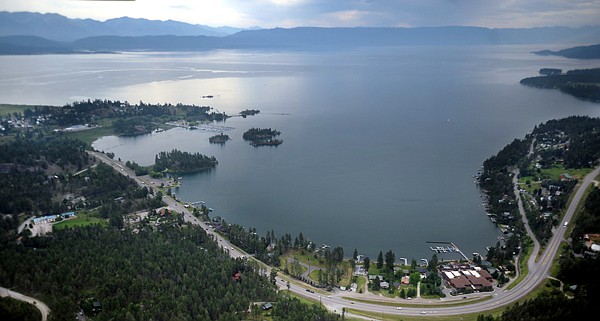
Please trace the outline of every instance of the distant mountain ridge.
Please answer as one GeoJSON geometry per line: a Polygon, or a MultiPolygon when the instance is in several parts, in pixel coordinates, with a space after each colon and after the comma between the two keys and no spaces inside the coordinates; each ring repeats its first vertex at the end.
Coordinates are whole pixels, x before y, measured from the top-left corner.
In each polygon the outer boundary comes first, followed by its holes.
{"type": "Polygon", "coordinates": [[[239,28],[225,27],[211,27],[204,25],[196,25],[170,20],[166,21],[130,18],[126,17],[110,19],[103,22],[91,19],[71,19],[61,15],[49,13],[45,14],[26,12],[12,12],[1,11],[0,16],[0,36],[30,35],[45,38],[52,41],[69,42],[84,38],[96,36],[137,36],[160,35],[199,36],[207,36],[222,37],[243,30],[239,28]]]}
{"type": "Polygon", "coordinates": [[[197,30],[204,27],[172,21],[151,21],[143,19],[119,18],[101,22],[89,19],[69,19],[56,14],[9,13],[0,12],[0,54],[31,54],[108,51],[193,51],[223,49],[273,49],[296,50],[335,50],[358,47],[416,45],[479,45],[600,43],[600,26],[592,26],[576,28],[556,27],[517,29],[494,29],[479,27],[464,27],[460,26],[440,27],[402,28],[368,27],[342,28],[304,27],[286,29],[282,28],[251,30],[244,30],[226,35],[199,35],[197,30]],[[76,34],[86,34],[91,35],[70,40],[56,40],[58,31],[71,33],[60,37],[72,39],[76,34]]]}

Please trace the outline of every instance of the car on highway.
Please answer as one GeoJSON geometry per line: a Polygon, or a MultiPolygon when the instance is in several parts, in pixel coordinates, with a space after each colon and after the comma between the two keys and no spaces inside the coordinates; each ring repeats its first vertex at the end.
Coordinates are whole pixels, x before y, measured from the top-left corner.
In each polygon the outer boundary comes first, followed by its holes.
{"type": "Polygon", "coordinates": [[[396,310],[402,310],[402,307],[397,307],[396,310]]]}

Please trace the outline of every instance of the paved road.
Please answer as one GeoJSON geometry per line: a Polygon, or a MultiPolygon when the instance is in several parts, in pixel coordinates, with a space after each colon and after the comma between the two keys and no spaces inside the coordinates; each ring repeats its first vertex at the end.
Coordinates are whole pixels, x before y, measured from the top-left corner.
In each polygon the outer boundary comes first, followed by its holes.
{"type": "MultiPolygon", "coordinates": [[[[289,290],[299,295],[316,300],[332,311],[341,313],[342,308],[350,308],[367,311],[378,315],[443,316],[479,313],[502,306],[511,304],[521,299],[543,282],[549,275],[549,271],[554,258],[564,237],[565,230],[563,223],[571,220],[574,213],[586,190],[595,177],[600,174],[600,166],[584,178],[580,184],[571,203],[568,208],[563,221],[555,231],[543,254],[538,256],[539,246],[535,248],[528,263],[529,267],[529,273],[518,285],[509,290],[500,289],[496,288],[493,292],[488,292],[468,295],[471,297],[490,297],[490,299],[461,305],[446,306],[442,304],[454,301],[461,298],[446,298],[438,300],[419,299],[410,301],[411,304],[419,302],[430,304],[441,303],[438,307],[431,308],[405,307],[399,309],[393,306],[385,306],[348,300],[341,297],[372,299],[378,299],[347,291],[339,291],[329,294],[313,288],[306,284],[286,278],[277,277],[277,286],[283,290],[287,290],[287,282],[291,281],[289,290]]],[[[229,249],[229,254],[233,257],[248,257],[248,254],[230,244],[228,241],[213,231],[212,228],[192,215],[189,210],[169,196],[164,196],[163,201],[171,208],[183,214],[186,221],[200,226],[220,244],[225,249],[229,249]]],[[[141,185],[148,185],[150,181],[145,181],[135,175],[120,162],[111,159],[102,153],[89,152],[124,174],[133,178],[141,185]]],[[[399,299],[395,301],[400,305],[407,302],[399,299]]],[[[271,268],[263,264],[268,274],[271,268]]],[[[384,302],[389,299],[379,299],[384,302]]]]}
{"type": "Polygon", "coordinates": [[[42,317],[42,321],[46,321],[49,314],[51,310],[49,309],[47,305],[39,300],[8,289],[0,286],[0,297],[10,297],[34,305],[41,313],[42,317]]]}

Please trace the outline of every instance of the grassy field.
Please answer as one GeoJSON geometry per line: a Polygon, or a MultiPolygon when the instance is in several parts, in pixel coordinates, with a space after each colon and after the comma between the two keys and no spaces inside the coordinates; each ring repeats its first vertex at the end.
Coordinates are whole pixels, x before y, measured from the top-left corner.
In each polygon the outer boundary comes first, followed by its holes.
{"type": "Polygon", "coordinates": [[[0,104],[0,116],[5,116],[9,114],[12,114],[16,112],[19,113],[23,113],[24,110],[33,108],[34,107],[30,105],[26,105],[6,104],[0,104]]]}
{"type": "Polygon", "coordinates": [[[85,213],[77,214],[77,217],[57,223],[53,225],[53,230],[58,230],[66,228],[71,228],[75,227],[92,225],[94,224],[107,225],[107,220],[91,216],[90,214],[85,213]]]}
{"type": "Polygon", "coordinates": [[[99,127],[75,132],[65,133],[65,136],[71,138],[80,140],[89,145],[90,145],[96,140],[101,137],[106,136],[115,135],[114,131],[112,127],[99,127]]]}
{"type": "Polygon", "coordinates": [[[572,177],[576,179],[581,179],[593,170],[591,168],[571,169],[566,169],[562,166],[558,165],[555,165],[547,169],[541,169],[540,173],[535,176],[524,176],[519,178],[519,182],[520,186],[528,192],[531,193],[536,189],[539,189],[541,186],[541,180],[545,179],[558,180],[560,179],[560,175],[567,173],[572,177]],[[528,180],[531,184],[525,184],[528,180]]]}

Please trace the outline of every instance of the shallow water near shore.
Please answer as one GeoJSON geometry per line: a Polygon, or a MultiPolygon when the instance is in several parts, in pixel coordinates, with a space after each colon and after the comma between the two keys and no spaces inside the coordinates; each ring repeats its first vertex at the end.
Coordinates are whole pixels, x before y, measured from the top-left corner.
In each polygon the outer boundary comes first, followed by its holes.
{"type": "Polygon", "coordinates": [[[62,104],[78,99],[96,98],[157,103],[186,103],[211,106],[232,116],[245,109],[260,109],[260,114],[246,118],[234,117],[219,125],[234,128],[223,131],[233,139],[222,145],[209,144],[208,138],[217,132],[179,128],[137,137],[103,137],[93,144],[96,149],[114,153],[120,158],[149,166],[158,152],[175,148],[217,157],[218,167],[210,172],[182,176],[182,187],[173,190],[181,200],[190,202],[202,200],[227,221],[257,228],[261,235],[272,229],[278,234],[289,233],[294,237],[300,232],[320,245],[343,246],[348,257],[354,248],[374,259],[380,251],[393,250],[398,258],[431,258],[428,241],[452,241],[468,256],[473,252],[485,253],[485,247],[496,243],[500,234],[485,214],[479,190],[472,177],[484,161],[515,138],[521,138],[540,122],[571,115],[600,116],[600,105],[581,101],[555,91],[522,87],[518,80],[535,74],[541,68],[581,69],[600,65],[599,61],[582,61],[531,55],[531,51],[541,49],[525,46],[405,47],[317,53],[225,51],[201,53],[126,53],[118,55],[84,55],[9,57],[1,63],[7,72],[0,76],[1,92],[6,101],[23,103],[62,104]],[[283,144],[276,147],[252,147],[240,137],[250,127],[274,128],[282,132],[283,144]],[[18,76],[15,69],[20,65],[26,71],[18,76]],[[18,90],[29,91],[29,95],[19,95],[18,90]]]}

